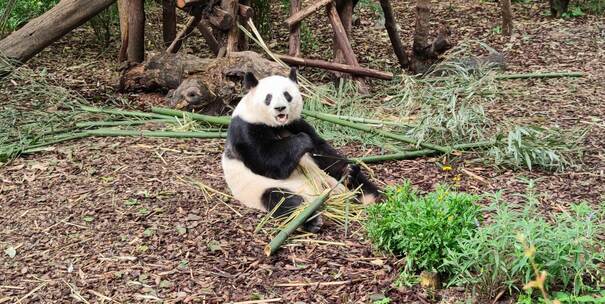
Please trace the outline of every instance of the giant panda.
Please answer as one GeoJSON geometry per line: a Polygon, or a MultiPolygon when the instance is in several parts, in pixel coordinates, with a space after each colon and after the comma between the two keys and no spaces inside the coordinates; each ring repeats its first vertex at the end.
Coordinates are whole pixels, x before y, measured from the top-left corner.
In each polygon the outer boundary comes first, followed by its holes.
{"type": "MultiPolygon", "coordinates": [[[[326,182],[328,187],[336,185],[338,180],[347,173],[346,186],[350,189],[361,188],[361,194],[356,198],[363,203],[375,202],[380,196],[380,190],[360,170],[359,166],[350,166],[348,161],[318,135],[314,128],[301,117],[303,102],[298,86],[296,69],[291,69],[289,77],[275,75],[258,80],[251,72],[244,75],[244,86],[248,91],[237,105],[232,114],[232,119],[228,129],[226,142],[222,158],[222,166],[226,182],[235,199],[249,207],[265,211],[271,211],[277,206],[272,215],[277,217],[289,214],[304,201],[311,201],[320,194],[309,180],[318,179],[326,182]]],[[[318,232],[323,223],[321,217],[315,214],[302,227],[309,232],[318,232]]],[[[336,191],[347,190],[342,187],[336,191]]]]}

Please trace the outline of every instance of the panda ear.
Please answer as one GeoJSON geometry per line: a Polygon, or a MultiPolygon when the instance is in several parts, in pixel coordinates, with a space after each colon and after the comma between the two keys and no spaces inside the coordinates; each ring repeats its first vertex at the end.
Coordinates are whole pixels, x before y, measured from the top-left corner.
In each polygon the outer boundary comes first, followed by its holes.
{"type": "Polygon", "coordinates": [[[244,87],[247,89],[251,89],[257,86],[258,85],[258,81],[254,74],[250,72],[247,72],[244,76],[244,87]]]}
{"type": "Polygon", "coordinates": [[[289,77],[293,82],[298,83],[297,78],[297,69],[296,67],[292,67],[290,70],[289,77]]]}

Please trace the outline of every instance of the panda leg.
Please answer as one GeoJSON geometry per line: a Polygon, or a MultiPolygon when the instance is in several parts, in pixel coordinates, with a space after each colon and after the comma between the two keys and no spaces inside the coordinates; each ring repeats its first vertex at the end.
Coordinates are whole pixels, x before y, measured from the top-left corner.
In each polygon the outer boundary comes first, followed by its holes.
{"type": "MultiPolygon", "coordinates": [[[[288,193],[288,190],[277,188],[268,188],[262,195],[261,201],[267,210],[271,211],[278,205],[277,209],[273,212],[273,217],[279,217],[287,215],[291,213],[305,201],[301,196],[288,193]]],[[[314,233],[318,232],[323,224],[323,220],[319,214],[315,212],[311,217],[303,226],[304,230],[314,233]]]]}
{"type": "Polygon", "coordinates": [[[359,165],[349,165],[348,170],[348,186],[351,188],[356,188],[360,186],[362,192],[359,196],[358,199],[361,203],[366,204],[372,203],[383,200],[383,197],[378,188],[375,184],[371,182],[365,174],[363,174],[359,165]]]}

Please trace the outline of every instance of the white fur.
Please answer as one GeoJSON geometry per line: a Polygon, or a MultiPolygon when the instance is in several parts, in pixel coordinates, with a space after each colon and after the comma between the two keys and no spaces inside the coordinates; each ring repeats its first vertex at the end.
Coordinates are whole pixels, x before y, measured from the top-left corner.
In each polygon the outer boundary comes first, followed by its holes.
{"type": "MultiPolygon", "coordinates": [[[[248,207],[257,209],[267,211],[261,202],[261,198],[266,189],[273,188],[287,189],[290,193],[302,196],[305,201],[309,202],[319,195],[327,188],[337,184],[336,180],[328,175],[315,164],[310,155],[306,154],[301,160],[297,169],[286,180],[280,180],[268,178],[254,173],[243,164],[240,160],[230,159],[223,155],[222,160],[222,164],[226,181],[234,197],[248,207]]],[[[344,185],[334,191],[334,193],[341,193],[345,191],[344,185]]]]}
{"type": "Polygon", "coordinates": [[[303,100],[297,85],[291,79],[281,76],[270,76],[260,80],[257,86],[251,89],[242,99],[238,104],[232,114],[233,117],[238,116],[248,123],[265,124],[269,126],[276,127],[287,124],[294,120],[300,118],[303,106],[303,100]],[[288,114],[288,120],[282,123],[276,119],[277,114],[288,114]],[[293,97],[289,103],[284,96],[284,92],[288,92],[293,97]],[[272,95],[271,103],[266,106],[265,99],[268,94],[272,95]],[[279,112],[274,109],[277,107],[286,107],[285,111],[279,112]]]}

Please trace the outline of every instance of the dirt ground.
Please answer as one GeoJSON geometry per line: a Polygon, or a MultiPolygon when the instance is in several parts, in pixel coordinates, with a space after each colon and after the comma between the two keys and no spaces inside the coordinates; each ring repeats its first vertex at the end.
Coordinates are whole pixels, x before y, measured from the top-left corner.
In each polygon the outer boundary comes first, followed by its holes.
{"type": "MultiPolygon", "coordinates": [[[[15,246],[16,257],[0,254],[0,303],[70,303],[74,302],[107,303],[162,302],[209,303],[270,299],[282,303],[369,303],[380,295],[387,295],[396,303],[428,303],[433,301],[422,290],[392,287],[402,261],[374,251],[357,224],[345,239],[342,227],[331,224],[310,241],[297,241],[285,247],[274,257],[265,257],[262,250],[268,238],[253,231],[262,214],[228,200],[224,203],[219,193],[208,197],[189,180],[194,179],[217,190],[227,192],[220,167],[221,140],[136,139],[130,138],[90,138],[60,145],[47,152],[19,158],[0,169],[0,248],[15,246]]],[[[587,77],[546,80],[519,80],[502,82],[503,95],[486,110],[497,120],[506,118],[552,126],[591,128],[586,140],[587,153],[580,168],[560,173],[513,171],[471,161],[472,157],[453,158],[454,171],[443,172],[434,157],[372,165],[375,179],[382,184],[395,184],[407,178],[423,190],[430,190],[439,182],[451,182],[456,175],[461,178],[459,189],[479,193],[505,190],[510,200],[527,189],[525,179],[535,180],[544,210],[557,212],[566,209],[569,203],[585,200],[597,205],[605,201],[605,18],[592,16],[554,20],[546,16],[547,8],[542,4],[514,4],[515,33],[510,41],[493,31],[500,21],[498,5],[490,2],[454,0],[435,3],[433,18],[451,26],[456,43],[469,38],[484,41],[505,54],[509,70],[516,72],[554,71],[582,71],[587,77]]],[[[112,93],[112,77],[116,76],[115,43],[100,51],[89,30],[81,28],[50,47],[29,64],[34,69],[47,68],[51,76],[93,102],[103,103],[112,93]]],[[[354,28],[354,47],[363,65],[397,71],[386,32],[376,24],[378,18],[369,6],[361,6],[361,23],[354,28]]],[[[410,48],[413,27],[414,1],[393,1],[405,45],[410,48]]],[[[453,303],[469,295],[464,289],[450,288],[437,293],[435,302],[453,303]]],[[[317,54],[329,57],[329,33],[320,17],[317,54]]],[[[277,30],[271,40],[277,49],[285,45],[285,31],[277,30]]],[[[339,147],[351,157],[364,153],[357,146],[339,147]]],[[[186,46],[186,51],[197,52],[204,46],[191,41],[186,46]]],[[[122,97],[145,102],[156,99],[133,95],[122,97]]],[[[159,28],[158,19],[151,16],[147,26],[159,28]]],[[[159,38],[156,31],[148,42],[152,47],[159,38]]]]}

